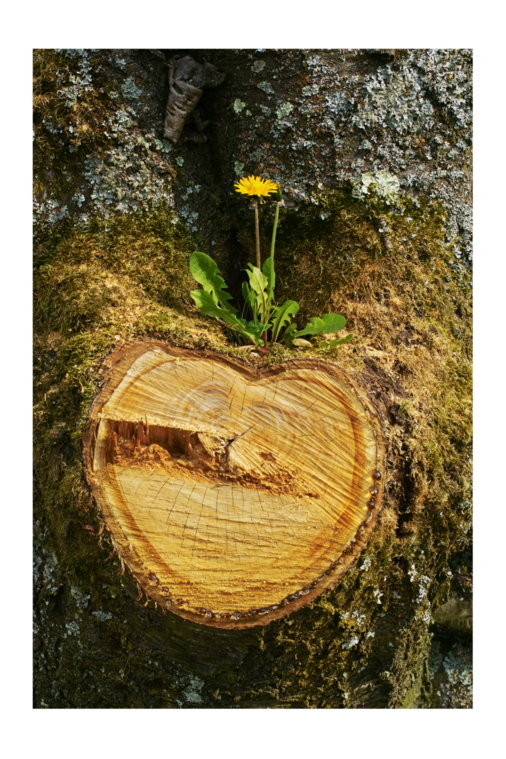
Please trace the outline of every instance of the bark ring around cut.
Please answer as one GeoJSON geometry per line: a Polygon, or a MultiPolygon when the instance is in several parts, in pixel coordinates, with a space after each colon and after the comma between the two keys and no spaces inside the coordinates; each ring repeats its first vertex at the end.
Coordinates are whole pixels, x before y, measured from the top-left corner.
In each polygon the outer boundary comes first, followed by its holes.
{"type": "Polygon", "coordinates": [[[260,374],[223,356],[178,350],[156,341],[144,341],[116,351],[111,358],[108,380],[93,404],[85,440],[86,475],[120,556],[146,594],[164,608],[200,623],[230,628],[264,624],[302,607],[337,582],[364,548],[370,536],[381,505],[383,485],[383,444],[378,420],[365,394],[342,370],[330,363],[311,360],[293,360],[260,374]]]}

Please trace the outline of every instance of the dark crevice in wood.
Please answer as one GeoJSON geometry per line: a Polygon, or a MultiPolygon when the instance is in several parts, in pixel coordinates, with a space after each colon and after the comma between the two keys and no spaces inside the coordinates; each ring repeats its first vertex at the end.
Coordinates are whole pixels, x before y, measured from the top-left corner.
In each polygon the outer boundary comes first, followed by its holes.
{"type": "MultiPolygon", "coordinates": [[[[156,444],[175,457],[190,456],[192,451],[199,443],[198,434],[187,430],[163,426],[151,425],[145,422],[130,422],[109,420],[110,430],[112,439],[116,435],[118,440],[123,439],[124,441],[138,443],[143,446],[156,444]]],[[[109,452],[107,462],[114,463],[109,452]]]]}

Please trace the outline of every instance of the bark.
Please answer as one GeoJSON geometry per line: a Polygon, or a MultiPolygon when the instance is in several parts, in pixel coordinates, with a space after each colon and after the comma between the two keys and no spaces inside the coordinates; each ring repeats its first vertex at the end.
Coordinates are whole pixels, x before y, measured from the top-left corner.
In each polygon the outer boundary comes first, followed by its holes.
{"type": "MultiPolygon", "coordinates": [[[[35,51],[35,497],[35,708],[366,708],[469,707],[469,622],[471,557],[470,488],[470,51],[461,50],[351,50],[61,51],[35,51]],[[123,571],[125,559],[86,480],[83,444],[93,403],[111,372],[111,353],[156,340],[168,350],[199,351],[243,366],[246,373],[271,372],[292,359],[337,365],[365,395],[385,443],[384,497],[370,539],[336,583],[284,617],[242,629],[218,629],[156,608],[149,595],[140,599],[134,571],[123,571]],[[277,301],[292,297],[300,303],[299,323],[325,312],[344,313],[355,339],[344,345],[289,349],[277,345],[268,355],[245,354],[219,322],[196,311],[188,292],[196,286],[188,270],[188,255],[197,248],[215,257],[239,308],[244,267],[255,258],[254,214],[247,200],[233,192],[234,181],[253,173],[281,183],[284,200],[277,237],[277,301]],[[205,68],[207,78],[187,82],[202,91],[175,142],[164,137],[170,60],[188,56],[205,68]]],[[[273,209],[261,205],[260,233],[263,258],[269,248],[273,209]]]]}

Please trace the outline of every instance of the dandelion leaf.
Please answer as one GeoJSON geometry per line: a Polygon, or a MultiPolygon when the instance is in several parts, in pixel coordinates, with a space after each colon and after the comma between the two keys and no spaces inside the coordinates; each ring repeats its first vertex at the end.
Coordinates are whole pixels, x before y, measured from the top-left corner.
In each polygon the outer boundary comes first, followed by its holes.
{"type": "Polygon", "coordinates": [[[346,318],[341,315],[335,314],[324,314],[320,317],[312,317],[306,327],[293,334],[295,338],[304,335],[312,335],[325,334],[338,331],[344,328],[346,324],[346,318]]]}
{"type": "Polygon", "coordinates": [[[272,337],[274,343],[277,339],[280,331],[286,324],[290,322],[291,317],[297,313],[299,309],[299,304],[292,300],[287,300],[280,306],[275,308],[273,312],[272,337]]]}
{"type": "Polygon", "coordinates": [[[201,284],[205,291],[211,295],[214,303],[229,312],[235,314],[236,310],[229,303],[232,299],[230,294],[226,290],[226,284],[220,274],[217,266],[213,259],[205,253],[196,251],[190,258],[190,271],[193,277],[201,284]]]}

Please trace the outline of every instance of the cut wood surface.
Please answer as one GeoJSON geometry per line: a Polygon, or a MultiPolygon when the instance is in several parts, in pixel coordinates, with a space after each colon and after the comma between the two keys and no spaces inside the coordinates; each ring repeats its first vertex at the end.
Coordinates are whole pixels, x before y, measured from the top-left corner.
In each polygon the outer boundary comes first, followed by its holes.
{"type": "Polygon", "coordinates": [[[164,608],[199,622],[224,627],[241,627],[268,622],[308,603],[338,580],[361,552],[370,535],[381,504],[383,451],[378,420],[364,392],[336,365],[318,361],[294,360],[259,374],[223,356],[177,350],[151,340],[129,346],[113,355],[108,380],[93,406],[84,447],[88,478],[122,562],[128,566],[142,590],[164,608]]]}

